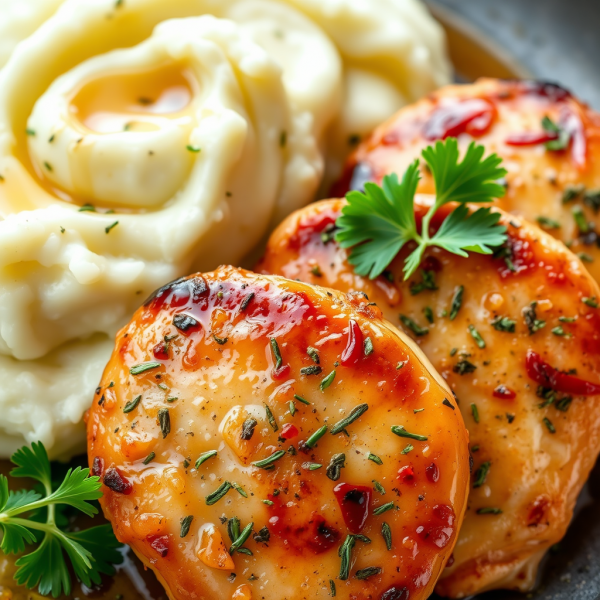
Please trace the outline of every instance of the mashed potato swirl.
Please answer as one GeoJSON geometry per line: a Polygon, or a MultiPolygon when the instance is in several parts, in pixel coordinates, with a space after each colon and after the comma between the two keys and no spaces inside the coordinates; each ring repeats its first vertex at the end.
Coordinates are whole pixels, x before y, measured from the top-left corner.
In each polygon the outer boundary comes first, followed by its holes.
{"type": "Polygon", "coordinates": [[[362,135],[400,106],[448,81],[448,68],[441,31],[416,0],[168,0],[67,0],[38,30],[18,45],[0,74],[0,378],[0,406],[10,417],[1,424],[0,453],[5,455],[25,441],[42,440],[54,455],[67,455],[83,448],[83,427],[79,424],[108,355],[109,340],[151,290],[192,270],[208,270],[222,263],[239,263],[283,216],[312,200],[322,180],[326,162],[333,171],[348,149],[348,140],[362,135]]]}

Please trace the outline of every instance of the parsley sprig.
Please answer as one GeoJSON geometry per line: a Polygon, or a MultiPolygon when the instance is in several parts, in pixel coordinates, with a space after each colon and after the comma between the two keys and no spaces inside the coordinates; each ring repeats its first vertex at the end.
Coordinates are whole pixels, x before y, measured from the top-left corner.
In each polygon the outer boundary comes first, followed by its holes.
{"type": "Polygon", "coordinates": [[[396,174],[385,176],[381,187],[373,183],[365,183],[365,193],[354,191],[347,195],[347,203],[336,223],[338,230],[335,238],[342,248],[352,248],[349,259],[357,274],[374,279],[385,270],[405,244],[412,241],[418,246],[406,259],[404,267],[405,281],[416,271],[428,246],[438,246],[454,254],[466,257],[469,251],[484,254],[492,254],[492,248],[502,245],[506,240],[506,227],[498,224],[500,215],[487,208],[481,208],[471,213],[466,203],[488,203],[505,194],[505,188],[497,182],[508,173],[501,166],[501,160],[495,153],[484,158],[484,147],[471,142],[462,161],[459,161],[458,144],[456,138],[448,138],[422,150],[422,157],[432,173],[436,190],[435,201],[422,220],[421,232],[417,227],[414,211],[414,199],[420,178],[418,158],[410,165],[400,181],[396,174]],[[435,213],[444,205],[453,202],[459,204],[445,219],[434,235],[430,236],[430,222],[435,213]]]}
{"type": "Polygon", "coordinates": [[[122,556],[118,550],[120,546],[108,524],[77,531],[69,531],[64,528],[69,524],[62,511],[65,506],[69,506],[91,517],[99,511],[91,502],[101,497],[99,477],[89,475],[89,468],[69,469],[59,486],[53,491],[50,464],[46,450],[41,442],[20,448],[10,459],[17,466],[9,473],[14,477],[27,477],[39,482],[43,494],[33,490],[9,491],[8,478],[0,474],[0,527],[3,532],[0,548],[5,554],[24,553],[27,545],[37,545],[36,549],[19,557],[15,563],[18,568],[15,574],[16,582],[31,589],[37,586],[40,594],[58,596],[62,593],[69,595],[72,587],[70,570],[67,564],[67,558],[77,578],[88,587],[101,583],[101,574],[113,575],[115,571],[113,565],[122,562],[122,556]]]}

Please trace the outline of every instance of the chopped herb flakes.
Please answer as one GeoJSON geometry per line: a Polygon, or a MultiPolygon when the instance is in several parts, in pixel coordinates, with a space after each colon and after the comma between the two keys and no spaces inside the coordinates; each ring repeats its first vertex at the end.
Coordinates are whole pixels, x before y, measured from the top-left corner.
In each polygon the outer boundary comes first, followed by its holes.
{"type": "Polygon", "coordinates": [[[538,224],[545,228],[550,229],[559,229],[561,226],[559,222],[553,219],[543,216],[539,216],[536,220],[538,224]]]}
{"type": "Polygon", "coordinates": [[[273,354],[276,360],[275,369],[278,370],[280,369],[283,363],[282,357],[280,351],[278,344],[275,338],[271,338],[270,343],[273,354]]]}
{"type": "Polygon", "coordinates": [[[328,388],[332,384],[334,380],[336,375],[336,371],[334,370],[322,380],[319,387],[320,387],[321,392],[328,388]]]}
{"type": "Polygon", "coordinates": [[[217,344],[222,345],[226,344],[229,338],[228,337],[222,338],[219,337],[215,334],[211,335],[217,344]]]}
{"type": "Polygon", "coordinates": [[[438,288],[435,282],[435,275],[434,271],[429,271],[421,270],[422,281],[418,283],[414,282],[410,284],[410,293],[415,296],[424,290],[437,290],[438,288]]]}
{"type": "Polygon", "coordinates": [[[240,435],[241,439],[247,441],[251,439],[254,433],[254,430],[258,422],[254,419],[249,417],[244,422],[242,426],[242,430],[240,435]]]}
{"type": "Polygon", "coordinates": [[[306,405],[310,405],[310,402],[305,399],[302,397],[296,394],[295,393],[294,398],[297,400],[302,403],[306,405]]]}
{"type": "Polygon", "coordinates": [[[408,329],[413,332],[415,336],[419,337],[427,335],[429,333],[429,329],[420,327],[414,320],[404,315],[400,315],[399,317],[402,324],[408,329]]]}
{"type": "Polygon", "coordinates": [[[346,458],[344,453],[339,453],[332,456],[330,463],[326,469],[326,473],[327,477],[333,481],[339,480],[341,475],[341,469],[345,467],[345,462],[346,458]]]}
{"type": "Polygon", "coordinates": [[[245,296],[240,306],[240,311],[245,311],[248,307],[250,303],[255,296],[255,295],[254,291],[245,296]]]}
{"type": "Polygon", "coordinates": [[[482,349],[486,347],[486,346],[485,342],[480,334],[475,327],[471,324],[472,325],[469,325],[468,329],[471,335],[475,341],[478,347],[482,349]]]}
{"type": "Polygon", "coordinates": [[[161,366],[161,362],[147,362],[143,363],[133,366],[130,370],[130,375],[138,375],[150,370],[157,368],[161,366]]]}
{"type": "Polygon", "coordinates": [[[576,185],[570,184],[565,187],[563,194],[562,201],[563,204],[567,204],[572,201],[581,196],[581,195],[585,190],[585,186],[581,184],[576,185]]]}
{"type": "Polygon", "coordinates": [[[490,470],[491,464],[489,461],[483,463],[477,470],[474,475],[473,487],[476,488],[482,487],[485,483],[490,470]]]}
{"type": "Polygon", "coordinates": [[[479,413],[477,405],[475,403],[471,403],[471,410],[474,421],[478,424],[480,421],[479,413]]]}
{"type": "Polygon", "coordinates": [[[327,425],[324,425],[311,435],[307,440],[305,444],[308,448],[313,449],[319,440],[324,436],[328,429],[327,425]]]}
{"type": "Polygon", "coordinates": [[[213,505],[225,496],[232,487],[232,485],[229,481],[225,481],[212,493],[206,496],[205,500],[206,504],[210,506],[213,505]]]}
{"type": "Polygon", "coordinates": [[[536,309],[537,305],[537,302],[532,302],[528,307],[523,308],[523,315],[524,319],[529,331],[530,335],[532,335],[541,329],[546,325],[545,321],[537,319],[536,309]]]}
{"type": "Polygon", "coordinates": [[[427,441],[428,437],[423,435],[411,433],[407,431],[403,426],[392,426],[391,429],[392,432],[400,437],[413,439],[419,441],[427,441]]]}
{"type": "Polygon", "coordinates": [[[200,455],[195,464],[195,468],[197,469],[205,462],[211,458],[215,457],[218,453],[217,450],[212,450],[204,453],[200,455]]]}
{"type": "Polygon", "coordinates": [[[289,411],[292,417],[295,415],[296,411],[296,407],[294,402],[293,401],[289,401],[288,406],[289,407],[289,411]]]}
{"type": "Polygon", "coordinates": [[[109,234],[112,229],[116,227],[119,223],[119,221],[115,221],[115,222],[105,228],[105,233],[108,234],[109,234]]]}
{"type": "Polygon", "coordinates": [[[232,488],[245,498],[249,498],[247,493],[240,485],[235,482],[231,483],[232,488]]]}
{"type": "Polygon", "coordinates": [[[315,348],[309,346],[306,351],[308,355],[313,361],[316,365],[320,363],[320,358],[318,352],[315,348]]]}
{"type": "Polygon", "coordinates": [[[279,451],[274,452],[271,456],[266,458],[259,461],[252,462],[251,464],[256,467],[260,468],[267,469],[271,468],[274,463],[285,455],[284,451],[279,450],[279,451]]]}
{"type": "Polygon", "coordinates": [[[369,408],[368,404],[364,403],[359,405],[352,409],[352,410],[348,416],[337,423],[333,426],[330,433],[335,435],[339,433],[363,415],[369,408]]]}
{"type": "Polygon", "coordinates": [[[254,526],[254,522],[248,524],[240,534],[238,538],[233,542],[229,550],[230,554],[232,554],[240,549],[245,543],[248,539],[251,533],[254,526]]]}
{"type": "Polygon", "coordinates": [[[383,463],[382,459],[378,456],[372,453],[369,453],[368,457],[367,455],[368,460],[369,460],[379,465],[382,465],[383,463]]]}
{"type": "Polygon", "coordinates": [[[372,341],[370,337],[367,337],[364,341],[364,355],[367,356],[371,355],[373,353],[374,349],[372,341]]]}
{"type": "Polygon", "coordinates": [[[586,297],[582,298],[582,302],[588,306],[592,308],[596,309],[600,306],[595,296],[594,297],[588,298],[586,297]]]}
{"type": "Polygon", "coordinates": [[[589,233],[591,228],[590,225],[586,219],[583,209],[579,206],[574,206],[572,210],[572,214],[578,229],[581,234],[585,234],[589,233]]]}
{"type": "Polygon", "coordinates": [[[160,427],[162,433],[163,439],[167,437],[171,430],[170,415],[168,408],[160,408],[157,415],[160,427]]]}
{"type": "Polygon", "coordinates": [[[150,452],[150,454],[144,459],[143,464],[146,465],[153,461],[156,456],[155,452],[150,452]]]}
{"type": "Polygon", "coordinates": [[[356,572],[355,577],[360,580],[364,580],[372,576],[380,574],[383,570],[379,567],[367,567],[356,572]]]}
{"type": "Polygon", "coordinates": [[[477,367],[469,361],[465,359],[461,359],[453,368],[453,371],[461,375],[469,374],[475,371],[477,367]]]}
{"type": "Polygon", "coordinates": [[[348,579],[351,565],[351,558],[352,550],[356,542],[356,539],[354,535],[348,535],[345,540],[340,549],[338,553],[341,558],[341,564],[340,568],[339,579],[343,581],[348,579]]]}
{"type": "Polygon", "coordinates": [[[454,320],[457,316],[462,306],[464,291],[464,286],[461,285],[455,289],[454,295],[451,303],[450,320],[454,320]]]}
{"type": "Polygon", "coordinates": [[[442,403],[442,404],[452,409],[453,410],[455,410],[455,406],[446,398],[445,397],[442,403]]]}
{"type": "Polygon", "coordinates": [[[303,375],[317,375],[321,373],[323,369],[319,366],[315,365],[312,365],[308,367],[301,368],[300,373],[303,375]]]}
{"type": "Polygon", "coordinates": [[[501,509],[492,507],[486,507],[476,510],[477,514],[482,515],[497,515],[502,514],[503,511],[501,509]]]}
{"type": "Polygon", "coordinates": [[[426,306],[423,310],[423,312],[428,323],[433,324],[434,322],[434,316],[433,311],[430,306],[426,306]]]}
{"type": "Polygon", "coordinates": [[[503,317],[497,316],[490,324],[498,331],[510,333],[514,333],[516,326],[516,321],[513,320],[507,317],[503,317]]]}
{"type": "Polygon", "coordinates": [[[267,419],[274,432],[278,431],[279,428],[272,412],[268,405],[266,403],[264,404],[266,413],[267,419]]]}
{"type": "Polygon", "coordinates": [[[412,444],[408,444],[401,452],[402,455],[406,455],[412,451],[413,449],[414,451],[414,447],[412,444]]]}
{"type": "Polygon", "coordinates": [[[306,470],[312,471],[320,469],[323,465],[318,463],[310,462],[306,462],[302,464],[302,468],[306,470]]]}
{"type": "Polygon", "coordinates": [[[544,418],[543,421],[550,433],[552,434],[556,433],[556,430],[553,424],[548,418],[544,418]]]}
{"type": "Polygon", "coordinates": [[[395,508],[395,505],[393,501],[392,501],[377,507],[373,510],[373,514],[374,516],[378,516],[386,512],[395,508]]]}
{"type": "Polygon", "coordinates": [[[381,495],[385,495],[386,493],[386,491],[382,484],[380,483],[376,480],[372,480],[372,482],[376,491],[380,493],[381,495]]]}
{"type": "Polygon", "coordinates": [[[199,153],[201,150],[201,148],[196,146],[191,145],[187,145],[186,148],[189,152],[195,153],[199,153]]]}
{"type": "Polygon", "coordinates": [[[123,409],[123,412],[126,413],[132,412],[138,405],[142,399],[142,395],[137,395],[134,399],[127,402],[123,409]]]}
{"type": "Polygon", "coordinates": [[[193,515],[190,515],[185,517],[180,520],[180,536],[181,538],[185,538],[188,534],[190,529],[191,524],[194,518],[193,515]]]}
{"type": "Polygon", "coordinates": [[[330,579],[329,581],[330,591],[330,595],[331,597],[335,597],[336,595],[336,588],[334,580],[330,579]]]}
{"type": "Polygon", "coordinates": [[[381,531],[388,551],[392,549],[392,533],[391,528],[389,524],[383,521],[381,531]]]}

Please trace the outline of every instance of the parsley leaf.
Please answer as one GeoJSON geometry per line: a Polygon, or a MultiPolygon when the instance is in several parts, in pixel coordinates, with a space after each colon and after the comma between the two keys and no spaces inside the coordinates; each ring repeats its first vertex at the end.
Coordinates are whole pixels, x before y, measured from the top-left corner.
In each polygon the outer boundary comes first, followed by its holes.
{"type": "Polygon", "coordinates": [[[40,483],[44,490],[45,494],[24,490],[16,492],[9,491],[8,480],[5,476],[0,476],[0,528],[3,533],[0,549],[6,554],[23,553],[28,545],[39,544],[35,550],[19,557],[15,564],[18,568],[15,574],[16,582],[31,589],[37,586],[40,594],[58,596],[62,594],[69,595],[72,587],[69,561],[75,576],[88,587],[101,583],[101,573],[110,575],[114,573],[113,565],[122,562],[122,556],[118,550],[120,546],[108,524],[76,532],[62,529],[68,524],[61,512],[61,507],[69,506],[91,517],[99,511],[91,502],[101,497],[99,477],[89,475],[89,468],[69,469],[57,489],[52,490],[51,466],[43,443],[35,443],[30,447],[23,447],[10,458],[17,467],[11,471],[11,476],[32,478],[40,483]]]}
{"type": "Polygon", "coordinates": [[[422,220],[421,232],[418,231],[414,213],[414,199],[420,177],[418,159],[411,164],[400,181],[395,174],[384,176],[381,187],[373,183],[366,183],[364,193],[354,191],[347,195],[347,203],[335,224],[339,229],[335,237],[342,248],[352,248],[349,259],[357,274],[374,278],[380,276],[408,241],[416,242],[417,247],[406,259],[404,267],[405,281],[417,270],[427,246],[438,246],[461,256],[468,256],[468,251],[491,255],[492,249],[506,242],[506,227],[498,224],[500,215],[485,207],[471,213],[465,203],[488,203],[504,195],[505,188],[496,181],[507,175],[501,165],[501,159],[494,154],[484,158],[484,147],[471,142],[462,161],[459,160],[458,142],[454,137],[425,148],[421,154],[433,175],[436,191],[435,201],[422,220]],[[430,237],[429,228],[431,219],[442,206],[452,202],[460,203],[446,218],[436,233],[430,237]]]}

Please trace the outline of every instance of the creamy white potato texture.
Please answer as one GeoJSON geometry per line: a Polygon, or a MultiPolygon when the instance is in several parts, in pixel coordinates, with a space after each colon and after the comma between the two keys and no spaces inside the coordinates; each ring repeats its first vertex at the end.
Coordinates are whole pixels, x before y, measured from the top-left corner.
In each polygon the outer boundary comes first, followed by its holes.
{"type": "Polygon", "coordinates": [[[67,0],[55,11],[57,2],[19,1],[24,8],[8,15],[21,20],[13,35],[36,31],[17,45],[0,74],[0,408],[0,454],[6,456],[24,441],[42,440],[54,456],[66,456],[83,449],[82,413],[88,407],[116,331],[153,289],[194,270],[208,270],[224,263],[238,264],[284,216],[312,200],[323,179],[326,162],[333,172],[349,149],[349,140],[364,134],[402,105],[449,81],[442,30],[416,0],[67,0]]]}

